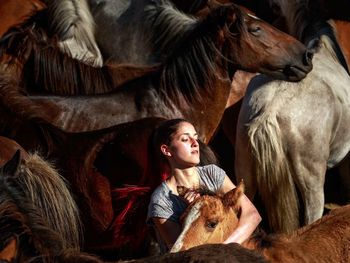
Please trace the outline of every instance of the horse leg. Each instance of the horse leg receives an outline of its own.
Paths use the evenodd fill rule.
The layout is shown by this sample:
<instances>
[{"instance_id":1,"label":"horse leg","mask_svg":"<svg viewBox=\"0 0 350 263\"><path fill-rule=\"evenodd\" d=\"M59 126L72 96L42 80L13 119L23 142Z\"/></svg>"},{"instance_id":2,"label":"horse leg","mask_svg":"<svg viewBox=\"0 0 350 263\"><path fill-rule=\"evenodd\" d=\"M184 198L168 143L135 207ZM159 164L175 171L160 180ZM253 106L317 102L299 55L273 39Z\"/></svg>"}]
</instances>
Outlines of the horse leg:
<instances>
[{"instance_id":1,"label":"horse leg","mask_svg":"<svg viewBox=\"0 0 350 263\"><path fill-rule=\"evenodd\" d=\"M309 161L313 158L302 157L304 158L297 157L299 158L292 158L292 167L294 168L293 177L294 181L296 184L302 199L304 212L304 222L301 222L301 225L307 225L312 223L318 219L322 217L324 209L324 187L326 168L326 161L323 162L319 161Z\"/></svg>"}]
</instances>

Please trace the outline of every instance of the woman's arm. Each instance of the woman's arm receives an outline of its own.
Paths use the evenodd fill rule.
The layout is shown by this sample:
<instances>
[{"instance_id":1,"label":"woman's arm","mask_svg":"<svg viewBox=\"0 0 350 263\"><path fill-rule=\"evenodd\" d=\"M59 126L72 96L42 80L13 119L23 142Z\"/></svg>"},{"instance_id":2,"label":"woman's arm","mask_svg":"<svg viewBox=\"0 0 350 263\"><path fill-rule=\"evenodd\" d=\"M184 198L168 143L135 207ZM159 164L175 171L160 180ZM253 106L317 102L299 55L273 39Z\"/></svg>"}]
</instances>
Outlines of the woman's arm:
<instances>
[{"instance_id":1,"label":"woman's arm","mask_svg":"<svg viewBox=\"0 0 350 263\"><path fill-rule=\"evenodd\" d=\"M152 219L159 234L161 238L165 243L167 245L168 249L171 249L181 232L181 228L179 224L169 220L162 218L156 217L152 218Z\"/></svg>"},{"instance_id":2,"label":"woman's arm","mask_svg":"<svg viewBox=\"0 0 350 263\"><path fill-rule=\"evenodd\" d=\"M228 239L224 241L225 244L229 243L233 243L233 242L241 244L250 237L250 236L254 231L260 222L261 221L261 217L259 213L251 201L244 195L241 200L241 204L242 210L241 215L238 226ZM226 175L222 186L220 190L225 193L236 187L232 182L227 175Z\"/></svg>"}]
</instances>

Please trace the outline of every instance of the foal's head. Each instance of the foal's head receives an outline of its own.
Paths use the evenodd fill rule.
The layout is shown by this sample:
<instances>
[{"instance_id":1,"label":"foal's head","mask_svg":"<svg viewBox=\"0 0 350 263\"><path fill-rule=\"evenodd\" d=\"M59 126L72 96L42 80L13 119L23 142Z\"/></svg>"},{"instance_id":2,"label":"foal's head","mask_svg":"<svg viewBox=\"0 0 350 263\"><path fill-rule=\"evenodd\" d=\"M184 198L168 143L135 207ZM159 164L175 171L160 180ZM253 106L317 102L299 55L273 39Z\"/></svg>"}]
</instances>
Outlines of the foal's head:
<instances>
[{"instance_id":1,"label":"foal's head","mask_svg":"<svg viewBox=\"0 0 350 263\"><path fill-rule=\"evenodd\" d=\"M240 183L238 187L228 192L224 196L214 195L203 195L196 200L187 208L182 217L183 220L182 225L182 231L173 247L172 247L171 252L175 252L188 249L195 246L203 244L218 243L222 243L234 230L237 227L241 209L240 203L240 199L244 191L244 184Z\"/></svg>"}]
</instances>

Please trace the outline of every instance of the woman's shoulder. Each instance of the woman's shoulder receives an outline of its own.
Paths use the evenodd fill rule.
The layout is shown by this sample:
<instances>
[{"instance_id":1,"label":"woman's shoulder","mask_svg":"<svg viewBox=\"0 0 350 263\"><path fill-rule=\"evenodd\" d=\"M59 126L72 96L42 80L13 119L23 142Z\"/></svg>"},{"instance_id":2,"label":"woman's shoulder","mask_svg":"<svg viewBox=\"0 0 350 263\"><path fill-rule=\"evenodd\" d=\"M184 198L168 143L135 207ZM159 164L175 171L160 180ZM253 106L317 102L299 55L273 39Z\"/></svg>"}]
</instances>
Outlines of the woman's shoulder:
<instances>
[{"instance_id":1,"label":"woman's shoulder","mask_svg":"<svg viewBox=\"0 0 350 263\"><path fill-rule=\"evenodd\" d=\"M151 198L151 199L155 199L160 197L161 196L165 196L169 195L169 191L170 191L168 187L167 187L165 182L162 182L153 192Z\"/></svg>"},{"instance_id":2,"label":"woman's shoulder","mask_svg":"<svg viewBox=\"0 0 350 263\"><path fill-rule=\"evenodd\" d=\"M216 192L222 185L226 174L224 170L218 166L214 164L209 164L211 165L199 166L198 168L198 172L201 180L204 185L210 190Z\"/></svg>"},{"instance_id":3,"label":"woman's shoulder","mask_svg":"<svg viewBox=\"0 0 350 263\"><path fill-rule=\"evenodd\" d=\"M210 172L223 171L222 168L221 168L215 164L208 164L210 165L199 166L197 167L200 172Z\"/></svg>"},{"instance_id":4,"label":"woman's shoulder","mask_svg":"<svg viewBox=\"0 0 350 263\"><path fill-rule=\"evenodd\" d=\"M148 208L147 222L150 223L149 219L153 217L158 217L168 219L177 223L179 223L179 218L181 214L182 214L186 207L186 203L180 198L176 195L173 194L164 181L163 183L156 188L152 194L150 202Z\"/></svg>"}]
</instances>

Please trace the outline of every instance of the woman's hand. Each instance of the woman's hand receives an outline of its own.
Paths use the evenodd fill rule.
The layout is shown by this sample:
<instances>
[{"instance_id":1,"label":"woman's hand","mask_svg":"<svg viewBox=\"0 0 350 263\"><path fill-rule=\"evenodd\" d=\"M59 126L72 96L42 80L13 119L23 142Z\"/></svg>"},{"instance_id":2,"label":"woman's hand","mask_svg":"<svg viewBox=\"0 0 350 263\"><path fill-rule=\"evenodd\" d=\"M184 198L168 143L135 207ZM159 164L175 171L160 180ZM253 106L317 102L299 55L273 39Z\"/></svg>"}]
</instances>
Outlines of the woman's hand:
<instances>
[{"instance_id":1,"label":"woman's hand","mask_svg":"<svg viewBox=\"0 0 350 263\"><path fill-rule=\"evenodd\" d=\"M189 204L195 200L199 197L200 197L200 195L197 191L189 189L182 197L184 201L188 204Z\"/></svg>"}]
</instances>

